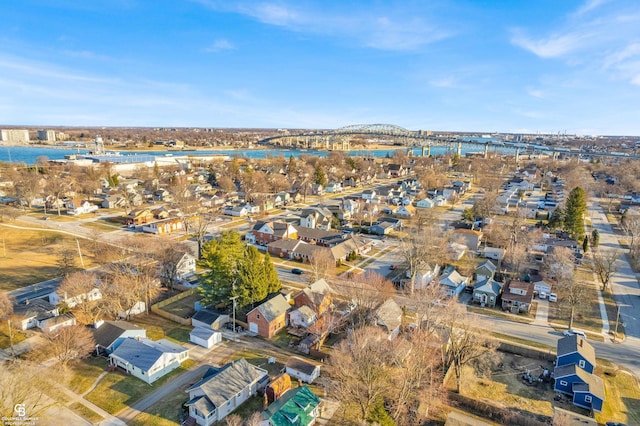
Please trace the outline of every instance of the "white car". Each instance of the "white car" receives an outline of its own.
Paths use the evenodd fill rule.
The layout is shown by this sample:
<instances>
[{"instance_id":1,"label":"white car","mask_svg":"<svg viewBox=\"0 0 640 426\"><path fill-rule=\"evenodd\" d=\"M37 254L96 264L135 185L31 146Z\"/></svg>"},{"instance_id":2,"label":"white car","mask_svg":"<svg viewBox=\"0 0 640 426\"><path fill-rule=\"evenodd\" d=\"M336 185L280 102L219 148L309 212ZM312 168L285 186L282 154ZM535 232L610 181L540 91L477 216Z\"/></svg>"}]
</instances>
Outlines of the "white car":
<instances>
[{"instance_id":1,"label":"white car","mask_svg":"<svg viewBox=\"0 0 640 426\"><path fill-rule=\"evenodd\" d=\"M549 302L557 302L557 294L555 293L550 293L548 297Z\"/></svg>"},{"instance_id":2,"label":"white car","mask_svg":"<svg viewBox=\"0 0 640 426\"><path fill-rule=\"evenodd\" d=\"M570 336L577 335L581 337L586 340L587 340L587 338L584 332L578 330L574 330L572 329L570 330L565 330L563 333L564 336Z\"/></svg>"}]
</instances>

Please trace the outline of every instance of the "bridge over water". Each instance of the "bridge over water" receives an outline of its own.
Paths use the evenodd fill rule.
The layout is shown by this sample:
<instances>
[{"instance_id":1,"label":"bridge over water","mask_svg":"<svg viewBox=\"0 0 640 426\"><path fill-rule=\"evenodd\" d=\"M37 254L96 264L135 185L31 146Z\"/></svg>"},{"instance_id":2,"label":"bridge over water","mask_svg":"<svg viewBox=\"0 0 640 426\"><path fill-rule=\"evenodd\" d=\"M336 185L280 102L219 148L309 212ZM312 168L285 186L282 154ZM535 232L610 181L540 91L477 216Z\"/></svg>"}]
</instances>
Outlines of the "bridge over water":
<instances>
[{"instance_id":1,"label":"bridge over water","mask_svg":"<svg viewBox=\"0 0 640 426\"><path fill-rule=\"evenodd\" d=\"M354 143L363 144L365 150L367 144L382 144L400 147L422 148L422 155L431 155L431 147L446 147L448 152L461 154L464 146L465 151L476 150L486 157L490 151L508 155L515 155L517 159L522 154L548 154L555 157L560 154L587 158L592 157L622 157L640 159L640 156L632 156L616 153L596 153L570 150L566 148L542 145L532 143L510 142L497 138L449 137L433 135L429 132L421 130L415 132L393 124L358 124L347 126L332 130L324 130L303 132L296 134L284 134L263 139L260 144L296 149L339 150L351 150Z\"/></svg>"}]
</instances>

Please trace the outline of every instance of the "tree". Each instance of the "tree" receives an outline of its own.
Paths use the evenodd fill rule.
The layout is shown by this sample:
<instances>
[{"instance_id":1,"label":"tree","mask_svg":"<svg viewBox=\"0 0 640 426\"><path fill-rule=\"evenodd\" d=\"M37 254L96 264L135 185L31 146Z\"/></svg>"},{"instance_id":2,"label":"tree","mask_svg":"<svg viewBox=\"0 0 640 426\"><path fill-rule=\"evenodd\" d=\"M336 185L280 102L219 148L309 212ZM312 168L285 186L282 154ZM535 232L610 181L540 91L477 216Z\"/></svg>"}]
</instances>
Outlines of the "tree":
<instances>
[{"instance_id":1,"label":"tree","mask_svg":"<svg viewBox=\"0 0 640 426\"><path fill-rule=\"evenodd\" d=\"M13 304L7 295L8 294L3 290L0 294L0 320L5 320L11 316L13 312Z\"/></svg>"},{"instance_id":2,"label":"tree","mask_svg":"<svg viewBox=\"0 0 640 426\"><path fill-rule=\"evenodd\" d=\"M327 178L325 173L321 166L318 164L315 169L314 178L314 183L320 185L324 186L327 182Z\"/></svg>"},{"instance_id":3,"label":"tree","mask_svg":"<svg viewBox=\"0 0 640 426\"><path fill-rule=\"evenodd\" d=\"M583 189L578 186L573 189L569 194L566 201L565 210L565 215L564 228L577 242L584 236L584 216L587 210L586 199L586 195Z\"/></svg>"},{"instance_id":4,"label":"tree","mask_svg":"<svg viewBox=\"0 0 640 426\"><path fill-rule=\"evenodd\" d=\"M333 379L331 385L338 400L351 403L358 407L358 420L363 421L367 418L376 402L380 400L385 394L392 379L390 371L386 366L386 361L391 352L390 343L380 329L376 327L367 327L354 330L350 335L336 346L330 359Z\"/></svg>"},{"instance_id":5,"label":"tree","mask_svg":"<svg viewBox=\"0 0 640 426\"><path fill-rule=\"evenodd\" d=\"M473 208L466 208L462 213L462 218L465 222L474 223L476 216Z\"/></svg>"},{"instance_id":6,"label":"tree","mask_svg":"<svg viewBox=\"0 0 640 426\"><path fill-rule=\"evenodd\" d=\"M454 370L456 381L456 392L460 393L460 387L463 367L472 361L480 358L495 349L495 342L487 338L486 330L490 327L485 326L478 316L466 313L466 309L461 305L454 305L450 311L445 324L445 329L449 337L446 350L446 358Z\"/></svg>"},{"instance_id":7,"label":"tree","mask_svg":"<svg viewBox=\"0 0 640 426\"><path fill-rule=\"evenodd\" d=\"M594 249L599 247L600 235L598 229L593 229L592 231L591 240L591 244Z\"/></svg>"},{"instance_id":8,"label":"tree","mask_svg":"<svg viewBox=\"0 0 640 426\"><path fill-rule=\"evenodd\" d=\"M585 253L588 251L589 247L589 238L586 234L585 236L582 244L583 252Z\"/></svg>"},{"instance_id":9,"label":"tree","mask_svg":"<svg viewBox=\"0 0 640 426\"><path fill-rule=\"evenodd\" d=\"M587 293L586 284L578 282L573 275L572 276L561 279L557 281L557 286L559 295L560 305L569 308L569 318L568 329L572 329L574 320L575 312L578 309L584 304Z\"/></svg>"},{"instance_id":10,"label":"tree","mask_svg":"<svg viewBox=\"0 0 640 426\"><path fill-rule=\"evenodd\" d=\"M163 285L172 290L178 279L180 263L187 252L187 248L171 239L163 239L158 250L154 254L155 259L157 260L160 268L160 278Z\"/></svg>"},{"instance_id":11,"label":"tree","mask_svg":"<svg viewBox=\"0 0 640 426\"><path fill-rule=\"evenodd\" d=\"M47 345L45 345L47 353L56 358L63 369L67 367L72 360L80 359L88 357L93 349L95 349L95 340L90 330L86 327L82 325L73 325L75 326L63 327L56 330L43 333Z\"/></svg>"},{"instance_id":12,"label":"tree","mask_svg":"<svg viewBox=\"0 0 640 426\"><path fill-rule=\"evenodd\" d=\"M552 213L549 219L549 223L548 224L549 228L554 229L560 229L564 228L565 220L565 211L562 207L558 206Z\"/></svg>"},{"instance_id":13,"label":"tree","mask_svg":"<svg viewBox=\"0 0 640 426\"><path fill-rule=\"evenodd\" d=\"M34 200L41 192L41 175L36 170L29 168L24 168L16 177L14 188L17 199L27 204L30 209Z\"/></svg>"},{"instance_id":14,"label":"tree","mask_svg":"<svg viewBox=\"0 0 640 426\"><path fill-rule=\"evenodd\" d=\"M76 258L77 252L75 249L68 247L64 247L58 252L57 264L59 273L63 276L66 276L76 270L77 268Z\"/></svg>"},{"instance_id":15,"label":"tree","mask_svg":"<svg viewBox=\"0 0 640 426\"><path fill-rule=\"evenodd\" d=\"M311 271L309 278L310 282L314 282L320 279L328 279L332 272L336 266L335 262L328 248L317 246L319 247L315 247L309 259L309 264Z\"/></svg>"},{"instance_id":16,"label":"tree","mask_svg":"<svg viewBox=\"0 0 640 426\"><path fill-rule=\"evenodd\" d=\"M264 299L268 294L278 291L281 285L271 259L266 255L262 255L255 247L245 245L236 231L224 231L218 238L209 242L204 245L203 255L198 264L207 270L201 276L201 283L200 290L205 305L213 305L221 303L227 303L231 297L237 297L237 303L242 307Z\"/></svg>"},{"instance_id":17,"label":"tree","mask_svg":"<svg viewBox=\"0 0 640 426\"><path fill-rule=\"evenodd\" d=\"M47 371L44 375L37 364L33 364L27 361L22 360L17 362L5 363L0 370L0 416L3 418L12 418L16 416L16 404L20 404L24 409L27 416L32 418L41 417L44 412L57 403L46 395L52 389L52 385L46 378L51 376L51 372Z\"/></svg>"},{"instance_id":18,"label":"tree","mask_svg":"<svg viewBox=\"0 0 640 426\"><path fill-rule=\"evenodd\" d=\"M608 288L612 277L617 271L617 267L616 263L619 257L619 253L616 249L605 253L599 251L593 253L592 265L592 269L598 278L602 286L602 291L606 291Z\"/></svg>"},{"instance_id":19,"label":"tree","mask_svg":"<svg viewBox=\"0 0 640 426\"><path fill-rule=\"evenodd\" d=\"M369 413L366 420L371 424L375 424L381 426L396 426L396 423L393 419L389 414L385 408L383 399L379 398L374 404Z\"/></svg>"},{"instance_id":20,"label":"tree","mask_svg":"<svg viewBox=\"0 0 640 426\"><path fill-rule=\"evenodd\" d=\"M70 302L66 304L73 312L79 322L85 324L94 324L100 317L104 310L104 302L102 299L92 300L88 297L95 288L96 290L99 279L96 273L85 271L71 273L65 277L58 288L57 293L66 300L70 298Z\"/></svg>"}]
</instances>

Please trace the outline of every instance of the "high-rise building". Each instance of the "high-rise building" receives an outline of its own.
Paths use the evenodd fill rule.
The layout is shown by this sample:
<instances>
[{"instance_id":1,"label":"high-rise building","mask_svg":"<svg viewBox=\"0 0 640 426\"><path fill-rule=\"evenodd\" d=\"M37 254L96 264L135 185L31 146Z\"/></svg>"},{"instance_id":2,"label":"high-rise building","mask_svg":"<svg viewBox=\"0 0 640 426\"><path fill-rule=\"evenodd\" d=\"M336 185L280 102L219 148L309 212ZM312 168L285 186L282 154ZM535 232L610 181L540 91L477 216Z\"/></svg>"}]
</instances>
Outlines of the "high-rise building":
<instances>
[{"instance_id":1,"label":"high-rise building","mask_svg":"<svg viewBox=\"0 0 640 426\"><path fill-rule=\"evenodd\" d=\"M24 129L4 129L0 131L0 141L5 142L13 143L24 142L29 142L30 139L28 130Z\"/></svg>"},{"instance_id":2,"label":"high-rise building","mask_svg":"<svg viewBox=\"0 0 640 426\"><path fill-rule=\"evenodd\" d=\"M37 134L38 140L45 141L56 141L56 132L52 130L38 130Z\"/></svg>"}]
</instances>

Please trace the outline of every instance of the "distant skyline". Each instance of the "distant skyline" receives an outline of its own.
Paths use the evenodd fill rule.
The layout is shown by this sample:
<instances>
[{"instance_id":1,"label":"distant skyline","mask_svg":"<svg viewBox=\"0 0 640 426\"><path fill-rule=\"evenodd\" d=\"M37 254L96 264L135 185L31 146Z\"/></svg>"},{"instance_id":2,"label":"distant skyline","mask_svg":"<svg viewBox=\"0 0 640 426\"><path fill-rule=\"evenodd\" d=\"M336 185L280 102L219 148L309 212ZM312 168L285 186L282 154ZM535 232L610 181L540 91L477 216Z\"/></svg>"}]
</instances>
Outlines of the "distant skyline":
<instances>
[{"instance_id":1,"label":"distant skyline","mask_svg":"<svg viewBox=\"0 0 640 426\"><path fill-rule=\"evenodd\" d=\"M519 133L564 133L584 135L640 135L640 2L623 0L428 0L367 1L99 0L19 0L0 3L3 26L0 36L0 125L158 127L335 128L353 124L390 123L410 129Z\"/></svg>"}]
</instances>

